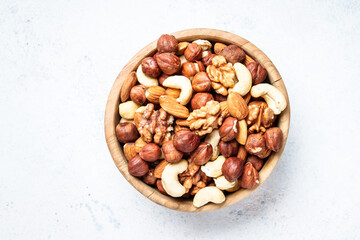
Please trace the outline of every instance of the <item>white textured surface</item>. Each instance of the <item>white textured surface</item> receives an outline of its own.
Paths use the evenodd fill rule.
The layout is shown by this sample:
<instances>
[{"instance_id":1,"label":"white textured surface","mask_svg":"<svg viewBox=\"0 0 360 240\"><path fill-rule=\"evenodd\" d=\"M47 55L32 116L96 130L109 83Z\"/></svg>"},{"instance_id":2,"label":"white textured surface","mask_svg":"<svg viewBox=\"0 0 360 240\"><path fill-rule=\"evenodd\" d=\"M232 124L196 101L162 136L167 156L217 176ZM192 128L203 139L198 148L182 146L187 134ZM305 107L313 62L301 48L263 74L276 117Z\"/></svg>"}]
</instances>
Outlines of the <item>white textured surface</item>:
<instances>
[{"instance_id":1,"label":"white textured surface","mask_svg":"<svg viewBox=\"0 0 360 240\"><path fill-rule=\"evenodd\" d=\"M360 235L359 139L360 39L360 1L180 1L63 1L14 1L2 0L0 6L0 108L2 114L0 120L0 239L240 239L358 239ZM285 151L276 169L266 183L248 198L230 207L213 212L198 214L181 213L166 209L148 200L129 185L119 172L112 161L105 142L103 127L104 110L108 94L115 78L126 62L141 48L162 34L192 27L207 27L227 30L250 40L267 54L278 68L287 86L292 108L291 129Z\"/></svg>"}]
</instances>

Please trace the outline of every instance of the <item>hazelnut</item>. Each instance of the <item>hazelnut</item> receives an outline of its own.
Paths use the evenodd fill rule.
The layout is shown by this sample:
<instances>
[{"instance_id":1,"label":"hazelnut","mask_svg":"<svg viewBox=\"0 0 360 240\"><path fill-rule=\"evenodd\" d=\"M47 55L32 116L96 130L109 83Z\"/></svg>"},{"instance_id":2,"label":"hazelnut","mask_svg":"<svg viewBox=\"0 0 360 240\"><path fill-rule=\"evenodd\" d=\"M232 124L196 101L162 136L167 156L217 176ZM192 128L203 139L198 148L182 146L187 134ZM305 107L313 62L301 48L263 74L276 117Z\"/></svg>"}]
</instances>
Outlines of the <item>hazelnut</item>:
<instances>
[{"instance_id":1,"label":"hazelnut","mask_svg":"<svg viewBox=\"0 0 360 240\"><path fill-rule=\"evenodd\" d=\"M264 152L257 155L259 158L264 159L268 157L271 153L272 151L270 149L266 148L266 150Z\"/></svg>"},{"instance_id":2,"label":"hazelnut","mask_svg":"<svg viewBox=\"0 0 360 240\"><path fill-rule=\"evenodd\" d=\"M133 158L137 154L135 150L135 143L133 142L128 143L124 144L123 149L123 150L125 157L127 160L128 161Z\"/></svg>"},{"instance_id":3,"label":"hazelnut","mask_svg":"<svg viewBox=\"0 0 360 240\"><path fill-rule=\"evenodd\" d=\"M210 90L211 88L211 81L206 72L199 72L193 77L192 82L192 86L194 91L199 92L206 92Z\"/></svg>"},{"instance_id":4,"label":"hazelnut","mask_svg":"<svg viewBox=\"0 0 360 240\"><path fill-rule=\"evenodd\" d=\"M167 195L168 195L164 188L162 184L162 182L159 178L156 182L156 185L158 189L162 194Z\"/></svg>"},{"instance_id":5,"label":"hazelnut","mask_svg":"<svg viewBox=\"0 0 360 240\"><path fill-rule=\"evenodd\" d=\"M250 162L247 162L244 167L243 173L241 176L238 180L239 184L242 188L251 189L255 187L259 184L259 174L258 172L253 166Z\"/></svg>"},{"instance_id":6,"label":"hazelnut","mask_svg":"<svg viewBox=\"0 0 360 240\"><path fill-rule=\"evenodd\" d=\"M172 75L180 70L181 64L179 57L178 57L172 53L161 53L157 56L156 60L158 65L163 72L168 75Z\"/></svg>"},{"instance_id":7,"label":"hazelnut","mask_svg":"<svg viewBox=\"0 0 360 240\"><path fill-rule=\"evenodd\" d=\"M252 83L255 85L261 83L265 80L267 76L267 72L266 69L256 62L251 62L246 66L249 71L250 71L252 78Z\"/></svg>"},{"instance_id":8,"label":"hazelnut","mask_svg":"<svg viewBox=\"0 0 360 240\"><path fill-rule=\"evenodd\" d=\"M247 158L247 162L250 162L257 171L260 171L264 163L263 159L260 158L256 156L252 155L251 155Z\"/></svg>"},{"instance_id":9,"label":"hazelnut","mask_svg":"<svg viewBox=\"0 0 360 240\"><path fill-rule=\"evenodd\" d=\"M226 157L228 157L235 156L238 152L239 145L236 140L233 140L228 142L220 141L219 144L219 149L220 153Z\"/></svg>"},{"instance_id":10,"label":"hazelnut","mask_svg":"<svg viewBox=\"0 0 360 240\"><path fill-rule=\"evenodd\" d=\"M212 53L210 53L208 54L201 59L202 62L205 67L210 66L208 65L212 65L212 60L216 55Z\"/></svg>"},{"instance_id":11,"label":"hazelnut","mask_svg":"<svg viewBox=\"0 0 360 240\"><path fill-rule=\"evenodd\" d=\"M163 85L163 82L170 76L164 73L162 73L158 79L158 80L161 85Z\"/></svg>"},{"instance_id":12,"label":"hazelnut","mask_svg":"<svg viewBox=\"0 0 360 240\"><path fill-rule=\"evenodd\" d=\"M208 162L210 159L212 155L213 151L211 144L204 142L202 142L195 151L193 151L190 155L189 162L193 162L197 165L202 165Z\"/></svg>"},{"instance_id":13,"label":"hazelnut","mask_svg":"<svg viewBox=\"0 0 360 240\"><path fill-rule=\"evenodd\" d=\"M218 94L214 94L214 97L215 101L222 102L227 101L227 96L225 96Z\"/></svg>"},{"instance_id":14,"label":"hazelnut","mask_svg":"<svg viewBox=\"0 0 360 240\"><path fill-rule=\"evenodd\" d=\"M165 160L170 163L175 163L179 162L182 158L183 157L183 153L177 150L174 145L173 142L173 140L171 140L166 142L162 144L162 149L164 156Z\"/></svg>"},{"instance_id":15,"label":"hazelnut","mask_svg":"<svg viewBox=\"0 0 360 240\"><path fill-rule=\"evenodd\" d=\"M150 77L155 78L157 78L160 74L161 72L159 67L157 63L153 57L147 57L142 60L141 65L143 73Z\"/></svg>"},{"instance_id":16,"label":"hazelnut","mask_svg":"<svg viewBox=\"0 0 360 240\"><path fill-rule=\"evenodd\" d=\"M149 143L142 147L142 148L140 152L139 153L140 157L144 160L148 162L153 162L159 159L161 155L161 150L159 146L157 144L153 143Z\"/></svg>"},{"instance_id":17,"label":"hazelnut","mask_svg":"<svg viewBox=\"0 0 360 240\"><path fill-rule=\"evenodd\" d=\"M157 63L157 58L160 53L161 52L156 52L153 56L154 59Z\"/></svg>"},{"instance_id":18,"label":"hazelnut","mask_svg":"<svg viewBox=\"0 0 360 240\"><path fill-rule=\"evenodd\" d=\"M235 139L236 136L239 130L238 129L237 119L236 119L232 117L227 117L229 118L226 118L219 130L219 134L222 141L227 142L232 140Z\"/></svg>"},{"instance_id":19,"label":"hazelnut","mask_svg":"<svg viewBox=\"0 0 360 240\"><path fill-rule=\"evenodd\" d=\"M253 155L258 155L263 154L267 150L265 141L265 137L260 133L256 134L249 134L245 144L245 148L247 152Z\"/></svg>"},{"instance_id":20,"label":"hazelnut","mask_svg":"<svg viewBox=\"0 0 360 240\"><path fill-rule=\"evenodd\" d=\"M178 130L174 135L173 139L173 143L176 149L180 151L185 153L189 153L193 151L198 147L200 143L200 139L198 135L196 133L186 130Z\"/></svg>"},{"instance_id":21,"label":"hazelnut","mask_svg":"<svg viewBox=\"0 0 360 240\"><path fill-rule=\"evenodd\" d=\"M147 174L143 176L142 179L146 184L151 185L155 185L157 180L157 179L154 175L154 169L150 169Z\"/></svg>"},{"instance_id":22,"label":"hazelnut","mask_svg":"<svg viewBox=\"0 0 360 240\"><path fill-rule=\"evenodd\" d=\"M145 92L146 92L145 86L141 85L137 85L133 87L130 92L130 97L132 101L139 105L143 105L144 104L146 100L146 96Z\"/></svg>"},{"instance_id":23,"label":"hazelnut","mask_svg":"<svg viewBox=\"0 0 360 240\"><path fill-rule=\"evenodd\" d=\"M139 134L134 124L130 122L126 122L122 123L119 123L116 127L116 135L119 142L123 143L132 142L136 140L139 136Z\"/></svg>"},{"instance_id":24,"label":"hazelnut","mask_svg":"<svg viewBox=\"0 0 360 240\"><path fill-rule=\"evenodd\" d=\"M195 65L195 63L191 62L185 62L184 64L183 62L181 73L182 75L190 79L192 77L197 73Z\"/></svg>"},{"instance_id":25,"label":"hazelnut","mask_svg":"<svg viewBox=\"0 0 360 240\"><path fill-rule=\"evenodd\" d=\"M196 59L195 63L195 67L198 73L199 72L205 72L206 71L205 67L201 61L197 61Z\"/></svg>"},{"instance_id":26,"label":"hazelnut","mask_svg":"<svg viewBox=\"0 0 360 240\"><path fill-rule=\"evenodd\" d=\"M243 160L246 160L247 154L247 152L244 146L242 145L240 145L237 155L237 158L239 158Z\"/></svg>"},{"instance_id":27,"label":"hazelnut","mask_svg":"<svg viewBox=\"0 0 360 240\"><path fill-rule=\"evenodd\" d=\"M149 167L148 163L143 160L139 155L137 155L129 161L128 166L128 170L131 175L139 177L143 176L149 171Z\"/></svg>"},{"instance_id":28,"label":"hazelnut","mask_svg":"<svg viewBox=\"0 0 360 240\"><path fill-rule=\"evenodd\" d=\"M283 134L281 129L277 127L273 127L268 129L267 129L264 135L267 148L275 152L278 152L282 146L283 138Z\"/></svg>"},{"instance_id":29,"label":"hazelnut","mask_svg":"<svg viewBox=\"0 0 360 240\"><path fill-rule=\"evenodd\" d=\"M185 58L190 62L192 62L196 60L200 60L202 57L202 49L198 44L193 42L194 43L189 44L184 53Z\"/></svg>"},{"instance_id":30,"label":"hazelnut","mask_svg":"<svg viewBox=\"0 0 360 240\"><path fill-rule=\"evenodd\" d=\"M234 157L230 157L226 159L222 166L222 173L226 179L227 180L230 182L233 182L239 178L243 172L243 166L245 161L240 159L241 158Z\"/></svg>"},{"instance_id":31,"label":"hazelnut","mask_svg":"<svg viewBox=\"0 0 360 240\"><path fill-rule=\"evenodd\" d=\"M213 96L209 93L196 93L192 98L191 102L191 106L193 110L199 109L204 106L205 106L208 101L214 100Z\"/></svg>"},{"instance_id":32,"label":"hazelnut","mask_svg":"<svg viewBox=\"0 0 360 240\"><path fill-rule=\"evenodd\" d=\"M157 42L157 48L158 52L163 53L167 52L170 53L176 53L178 49L178 42L176 38L174 36L166 34L162 34L164 35L161 35Z\"/></svg>"},{"instance_id":33,"label":"hazelnut","mask_svg":"<svg viewBox=\"0 0 360 240\"><path fill-rule=\"evenodd\" d=\"M224 56L227 61L228 62L234 64L237 62L242 62L245 58L245 52L239 47L235 45L230 45L226 47L221 51L220 55Z\"/></svg>"}]
</instances>

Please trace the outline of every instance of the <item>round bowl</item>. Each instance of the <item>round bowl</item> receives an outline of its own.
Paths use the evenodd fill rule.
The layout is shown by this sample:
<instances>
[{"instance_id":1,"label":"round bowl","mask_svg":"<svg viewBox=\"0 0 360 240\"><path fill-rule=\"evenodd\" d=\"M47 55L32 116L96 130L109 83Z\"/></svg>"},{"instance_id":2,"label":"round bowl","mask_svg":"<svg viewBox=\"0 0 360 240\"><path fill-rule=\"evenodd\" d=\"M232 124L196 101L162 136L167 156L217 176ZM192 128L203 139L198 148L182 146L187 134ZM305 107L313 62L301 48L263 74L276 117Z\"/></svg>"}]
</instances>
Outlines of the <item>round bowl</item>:
<instances>
[{"instance_id":1,"label":"round bowl","mask_svg":"<svg viewBox=\"0 0 360 240\"><path fill-rule=\"evenodd\" d=\"M146 184L141 180L129 174L127 165L128 165L121 146L116 137L115 128L120 119L119 113L120 91L123 82L131 71L136 70L142 59L155 53L157 40L153 41L137 53L124 67L116 79L113 85L108 98L105 113L105 134L108 147L115 164L122 174L130 184L146 197L158 204L171 209L188 212L201 212L219 209L233 204L247 197L265 182L272 172L277 164L283 152L288 135L290 119L290 107L286 88L282 79L277 69L268 57L259 49L255 45L243 38L228 32L214 29L198 28L179 31L172 34L180 41L192 41L198 39L206 39L215 42L222 42L226 44L234 44L239 46L252 58L266 68L270 82L282 92L287 100L287 108L278 117L278 126L283 131L284 139L283 145L279 152L271 154L259 173L259 177L260 183L257 188L249 190L245 189L241 189L235 192L226 195L226 200L221 204L214 204L210 203L200 208L193 207L192 199L188 200L184 199L178 199L163 195L156 189Z\"/></svg>"}]
</instances>

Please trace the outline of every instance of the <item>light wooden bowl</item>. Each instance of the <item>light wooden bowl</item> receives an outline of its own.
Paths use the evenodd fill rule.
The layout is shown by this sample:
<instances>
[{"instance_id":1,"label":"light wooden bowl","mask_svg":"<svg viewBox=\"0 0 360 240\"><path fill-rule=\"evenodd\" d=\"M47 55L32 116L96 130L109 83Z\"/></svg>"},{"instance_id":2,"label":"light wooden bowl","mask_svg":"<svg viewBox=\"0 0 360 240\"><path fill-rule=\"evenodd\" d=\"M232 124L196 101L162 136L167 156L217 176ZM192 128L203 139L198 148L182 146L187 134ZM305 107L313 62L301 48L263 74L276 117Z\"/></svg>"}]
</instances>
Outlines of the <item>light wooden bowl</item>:
<instances>
[{"instance_id":1,"label":"light wooden bowl","mask_svg":"<svg viewBox=\"0 0 360 240\"><path fill-rule=\"evenodd\" d=\"M128 171L127 162L124 156L122 148L117 139L115 133L115 126L119 123L120 117L118 111L120 100L120 90L123 82L131 71L136 70L142 59L156 52L156 42L155 40L137 53L124 67L116 79L110 92L107 102L105 114L105 133L107 144L113 159L117 167L125 178L131 184L141 193L146 197L158 204L176 210L190 212L201 212L219 209L235 203L243 199L257 189L250 190L242 189L227 195L225 203L219 204L208 204L200 208L195 208L192 204L192 200L178 199L163 195L155 188L150 187L139 179L130 175ZM271 174L278 162L284 149L288 134L290 119L290 107L286 88L282 79L278 71L272 62L263 52L250 42L241 37L231 33L215 29L197 28L179 31L172 34L180 41L192 41L198 39L206 39L215 42L222 42L226 44L234 44L239 46L252 58L266 68L271 83L281 91L285 96L287 100L287 107L278 118L278 126L282 129L284 137L284 142L280 151L271 155L268 159L259 173L260 183L258 187L262 185Z\"/></svg>"}]
</instances>

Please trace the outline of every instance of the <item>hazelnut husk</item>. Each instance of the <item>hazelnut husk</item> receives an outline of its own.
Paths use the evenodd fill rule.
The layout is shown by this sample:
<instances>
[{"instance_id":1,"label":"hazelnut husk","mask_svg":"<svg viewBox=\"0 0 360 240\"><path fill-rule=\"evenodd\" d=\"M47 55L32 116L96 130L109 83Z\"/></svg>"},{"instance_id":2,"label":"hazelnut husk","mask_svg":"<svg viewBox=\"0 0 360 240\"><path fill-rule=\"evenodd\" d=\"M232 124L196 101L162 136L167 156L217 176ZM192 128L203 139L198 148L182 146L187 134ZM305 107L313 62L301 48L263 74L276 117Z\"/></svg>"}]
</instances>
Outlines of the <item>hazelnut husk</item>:
<instances>
[{"instance_id":1,"label":"hazelnut husk","mask_svg":"<svg viewBox=\"0 0 360 240\"><path fill-rule=\"evenodd\" d=\"M239 130L238 128L237 119L232 117L227 117L229 118L226 118L219 130L219 134L222 141L226 142L231 141L235 138Z\"/></svg>"},{"instance_id":2,"label":"hazelnut husk","mask_svg":"<svg viewBox=\"0 0 360 240\"><path fill-rule=\"evenodd\" d=\"M149 170L149 166L147 162L142 159L139 155L137 155L129 161L128 166L128 170L131 175L138 177L144 176Z\"/></svg>"},{"instance_id":3,"label":"hazelnut husk","mask_svg":"<svg viewBox=\"0 0 360 240\"><path fill-rule=\"evenodd\" d=\"M150 77L155 78L156 78L160 75L161 71L157 63L153 57L147 57L142 60L141 65L143 73Z\"/></svg>"},{"instance_id":4,"label":"hazelnut husk","mask_svg":"<svg viewBox=\"0 0 360 240\"><path fill-rule=\"evenodd\" d=\"M243 172L243 166L245 161L239 158L235 157L230 157L226 159L222 166L222 173L225 178L230 182L232 182L236 180L240 177Z\"/></svg>"},{"instance_id":5,"label":"hazelnut husk","mask_svg":"<svg viewBox=\"0 0 360 240\"><path fill-rule=\"evenodd\" d=\"M157 48L158 52L163 53L167 52L170 53L176 53L178 50L178 42L176 38L172 35L164 34L162 35L161 35L157 42Z\"/></svg>"},{"instance_id":6,"label":"hazelnut husk","mask_svg":"<svg viewBox=\"0 0 360 240\"><path fill-rule=\"evenodd\" d=\"M247 162L250 162L254 167L257 171L260 171L264 163L264 160L256 156L252 155L250 155L249 157L248 155Z\"/></svg>"},{"instance_id":7,"label":"hazelnut husk","mask_svg":"<svg viewBox=\"0 0 360 240\"><path fill-rule=\"evenodd\" d=\"M259 183L259 174L258 172L249 161L244 166L243 174L241 176L238 180L239 184L242 188L248 189L252 189L256 187Z\"/></svg>"},{"instance_id":8,"label":"hazelnut husk","mask_svg":"<svg viewBox=\"0 0 360 240\"><path fill-rule=\"evenodd\" d=\"M264 135L267 148L275 152L277 152L281 149L283 141L283 134L281 129L277 127L273 127L268 129L267 129Z\"/></svg>"},{"instance_id":9,"label":"hazelnut husk","mask_svg":"<svg viewBox=\"0 0 360 240\"><path fill-rule=\"evenodd\" d=\"M189 44L184 53L185 58L190 62L192 62L196 60L200 60L202 57L202 49L198 44L193 42L194 43Z\"/></svg>"},{"instance_id":10,"label":"hazelnut husk","mask_svg":"<svg viewBox=\"0 0 360 240\"><path fill-rule=\"evenodd\" d=\"M137 85L133 87L130 92L130 97L132 101L139 105L143 105L145 103L146 99L146 91L145 86L141 85Z\"/></svg>"},{"instance_id":11,"label":"hazelnut husk","mask_svg":"<svg viewBox=\"0 0 360 240\"><path fill-rule=\"evenodd\" d=\"M214 100L213 96L209 93L199 92L201 93L197 93L192 97L191 102L191 106L193 110L199 109L204 106L205 106L208 101Z\"/></svg>"},{"instance_id":12,"label":"hazelnut husk","mask_svg":"<svg viewBox=\"0 0 360 240\"><path fill-rule=\"evenodd\" d=\"M142 147L142 148L140 152L139 153L140 157L144 160L148 162L153 162L159 159L161 155L161 150L159 146L157 144L153 143L149 143Z\"/></svg>"},{"instance_id":13,"label":"hazelnut husk","mask_svg":"<svg viewBox=\"0 0 360 240\"><path fill-rule=\"evenodd\" d=\"M239 145L236 140L233 140L228 142L220 141L219 144L219 149L220 153L226 157L236 156L238 152L239 146Z\"/></svg>"},{"instance_id":14,"label":"hazelnut husk","mask_svg":"<svg viewBox=\"0 0 360 240\"><path fill-rule=\"evenodd\" d=\"M134 142L139 136L139 134L136 127L133 123L129 122L125 122L123 123L119 123L116 127L116 135L119 142L123 143Z\"/></svg>"},{"instance_id":15,"label":"hazelnut husk","mask_svg":"<svg viewBox=\"0 0 360 240\"><path fill-rule=\"evenodd\" d=\"M187 130L178 130L174 135L173 139L173 143L176 149L184 153L190 153L196 149L199 145L200 143L200 139L198 135L198 134L195 133Z\"/></svg>"},{"instance_id":16,"label":"hazelnut husk","mask_svg":"<svg viewBox=\"0 0 360 240\"><path fill-rule=\"evenodd\" d=\"M211 81L206 72L199 72L193 77L192 82L192 86L194 91L199 92L206 92L210 90L211 88Z\"/></svg>"},{"instance_id":17,"label":"hazelnut husk","mask_svg":"<svg viewBox=\"0 0 360 240\"><path fill-rule=\"evenodd\" d=\"M162 149L164 156L165 160L170 163L175 163L179 162L182 158L183 157L183 153L177 150L174 145L173 142L173 140L171 140L166 142L162 144Z\"/></svg>"},{"instance_id":18,"label":"hazelnut husk","mask_svg":"<svg viewBox=\"0 0 360 240\"><path fill-rule=\"evenodd\" d=\"M157 180L157 179L154 175L154 169L149 169L148 173L145 174L142 178L142 179L146 184L151 185L155 185Z\"/></svg>"},{"instance_id":19,"label":"hazelnut husk","mask_svg":"<svg viewBox=\"0 0 360 240\"><path fill-rule=\"evenodd\" d=\"M243 62L245 59L245 52L239 47L235 45L229 45L223 49L220 53L220 55L224 56L227 61L228 62L234 64L237 62Z\"/></svg>"},{"instance_id":20,"label":"hazelnut husk","mask_svg":"<svg viewBox=\"0 0 360 240\"><path fill-rule=\"evenodd\" d=\"M193 151L190 155L189 162L192 162L196 164L197 165L202 165L207 163L210 159L212 155L213 151L211 144L204 142L202 142L195 151Z\"/></svg>"},{"instance_id":21,"label":"hazelnut husk","mask_svg":"<svg viewBox=\"0 0 360 240\"><path fill-rule=\"evenodd\" d=\"M172 53L160 53L156 58L157 63L160 68L164 73L168 75L172 75L180 70L181 64L179 57Z\"/></svg>"},{"instance_id":22,"label":"hazelnut husk","mask_svg":"<svg viewBox=\"0 0 360 240\"><path fill-rule=\"evenodd\" d=\"M260 65L260 64L256 62L252 62L246 65L247 69L250 71L252 78L252 83L255 85L261 83L265 80L267 76L267 72L265 68Z\"/></svg>"},{"instance_id":23,"label":"hazelnut husk","mask_svg":"<svg viewBox=\"0 0 360 240\"><path fill-rule=\"evenodd\" d=\"M265 141L265 137L260 133L256 133L258 134L249 134L247 140L245 144L245 148L247 152L253 155L258 155L256 156L263 154L267 149Z\"/></svg>"}]
</instances>

